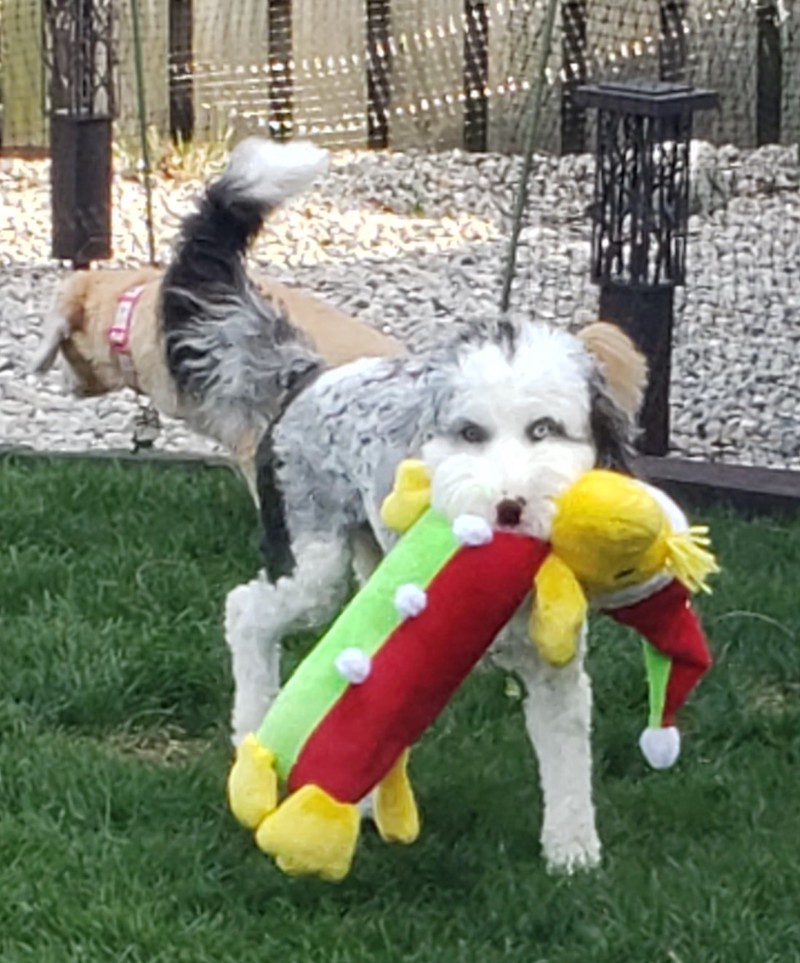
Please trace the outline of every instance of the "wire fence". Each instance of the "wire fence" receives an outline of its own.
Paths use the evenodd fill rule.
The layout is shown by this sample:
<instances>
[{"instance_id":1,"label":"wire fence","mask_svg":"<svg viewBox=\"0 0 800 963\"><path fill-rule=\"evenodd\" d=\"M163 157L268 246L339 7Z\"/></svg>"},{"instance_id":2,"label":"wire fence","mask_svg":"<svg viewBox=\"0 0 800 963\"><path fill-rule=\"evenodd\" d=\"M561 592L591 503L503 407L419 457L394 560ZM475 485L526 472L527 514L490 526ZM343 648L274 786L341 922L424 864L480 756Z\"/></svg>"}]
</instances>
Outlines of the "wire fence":
<instances>
[{"instance_id":1,"label":"wire fence","mask_svg":"<svg viewBox=\"0 0 800 963\"><path fill-rule=\"evenodd\" d=\"M275 135L311 135L336 147L381 146L439 148L469 147L503 152L516 150L541 40L548 0L424 0L238 0L234 5L212 0L139 0L148 92L147 124L162 134L216 140L227 133L268 129ZM586 116L572 105L571 91L576 83L644 75L716 88L722 97L722 108L702 133L709 141L747 147L770 142L795 143L800 139L800 17L790 0L560 0L556 35L548 60L546 119L541 128L540 146L563 152L586 149ZM50 88L44 67L48 11L82 3L86 9L111 11L115 19L119 135L135 135L138 120L131 6L126 0L4 0L0 6L3 147L45 148Z\"/></svg>"},{"instance_id":2,"label":"wire fence","mask_svg":"<svg viewBox=\"0 0 800 963\"><path fill-rule=\"evenodd\" d=\"M419 344L443 324L466 323L497 308L526 122L537 94L542 103L511 303L512 310L572 325L597 314L598 298L589 270L593 177L594 117L575 101L575 89L584 82L644 77L684 82L718 91L721 109L697 117L691 151L692 181L686 285L677 289L672 394L674 448L694 458L800 468L800 280L800 9L788 0L558 0L551 44L543 49L548 0L241 0L137 0L0 0L0 208L0 334L14 363L0 370L0 395L16 414L42 412L53 398L18 377L38 319L60 269L53 259L49 150L54 113L61 105L53 69L51 17L66 8L109 12L113 20L112 97L100 112L113 108L112 263L135 264L149 260L139 130L143 118L154 171L155 254L164 261L177 221L202 181L222 163L228 147L247 132L282 138L309 136L336 149L331 177L310 200L283 213L253 254L261 269L318 290L347 310ZM146 113L140 117L132 10L139 7ZM79 445L95 444L116 409L101 401L91 437L80 434ZM0 424L0 435L25 440L33 430L17 417ZM544 58L544 85L539 89L537 68Z\"/></svg>"}]
</instances>

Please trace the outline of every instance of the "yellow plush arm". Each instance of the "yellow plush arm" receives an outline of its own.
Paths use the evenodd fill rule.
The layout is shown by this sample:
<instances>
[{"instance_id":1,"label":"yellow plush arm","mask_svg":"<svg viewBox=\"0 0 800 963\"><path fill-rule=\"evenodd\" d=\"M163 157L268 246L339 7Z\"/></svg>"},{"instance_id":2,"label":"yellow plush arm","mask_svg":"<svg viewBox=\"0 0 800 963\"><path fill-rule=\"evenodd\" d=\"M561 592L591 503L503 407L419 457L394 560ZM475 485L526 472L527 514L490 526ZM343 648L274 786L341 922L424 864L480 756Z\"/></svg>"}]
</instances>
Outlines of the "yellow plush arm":
<instances>
[{"instance_id":1,"label":"yellow plush arm","mask_svg":"<svg viewBox=\"0 0 800 963\"><path fill-rule=\"evenodd\" d=\"M564 665L574 657L580 632L587 613L587 602L582 589L571 569L556 555L551 553L540 568L534 580L535 592L534 603L529 626L531 637L541 657L549 663L556 666Z\"/></svg>"},{"instance_id":2,"label":"yellow plush arm","mask_svg":"<svg viewBox=\"0 0 800 963\"><path fill-rule=\"evenodd\" d=\"M393 490L384 501L381 510L382 521L392 530L401 533L407 531L419 518L430 505L431 493L430 473L422 461L411 459L407 459L400 463L396 472Z\"/></svg>"}]
</instances>

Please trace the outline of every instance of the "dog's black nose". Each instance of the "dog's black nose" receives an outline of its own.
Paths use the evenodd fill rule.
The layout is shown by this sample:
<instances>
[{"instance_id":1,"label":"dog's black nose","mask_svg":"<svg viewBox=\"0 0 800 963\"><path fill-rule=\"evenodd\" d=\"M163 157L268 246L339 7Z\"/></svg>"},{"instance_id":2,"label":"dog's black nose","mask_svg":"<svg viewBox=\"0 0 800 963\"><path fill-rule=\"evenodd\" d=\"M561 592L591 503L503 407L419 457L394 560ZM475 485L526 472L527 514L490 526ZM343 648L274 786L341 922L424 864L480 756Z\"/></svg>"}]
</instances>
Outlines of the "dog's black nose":
<instances>
[{"instance_id":1,"label":"dog's black nose","mask_svg":"<svg viewBox=\"0 0 800 963\"><path fill-rule=\"evenodd\" d=\"M514 527L520 524L524 502L514 499L503 499L498 504L496 510L498 524L507 527Z\"/></svg>"}]
</instances>

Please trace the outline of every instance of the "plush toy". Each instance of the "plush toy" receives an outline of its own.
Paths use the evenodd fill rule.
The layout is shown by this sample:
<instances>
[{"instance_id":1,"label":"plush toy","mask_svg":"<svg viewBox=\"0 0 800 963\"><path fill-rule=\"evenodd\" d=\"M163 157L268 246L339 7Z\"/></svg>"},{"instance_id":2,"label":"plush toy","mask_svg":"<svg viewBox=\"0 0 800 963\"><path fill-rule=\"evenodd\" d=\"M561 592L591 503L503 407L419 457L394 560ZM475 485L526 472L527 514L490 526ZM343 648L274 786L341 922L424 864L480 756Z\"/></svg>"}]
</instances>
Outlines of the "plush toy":
<instances>
[{"instance_id":1,"label":"plush toy","mask_svg":"<svg viewBox=\"0 0 800 963\"><path fill-rule=\"evenodd\" d=\"M240 748L228 781L229 802L237 819L255 832L257 844L288 874L316 874L334 881L347 875L359 833L358 802L376 786L375 821L383 839L410 843L418 833L417 813L405 770L408 749L443 709L450 697L529 593L535 572L550 549L544 541L505 531L493 531L483 519L463 515L451 523L443 515L414 501L416 467L405 466L401 476L405 496L386 502L385 513L397 523L410 524L412 515L422 513L282 689L257 734L248 735ZM287 796L279 803L279 789Z\"/></svg>"},{"instance_id":2,"label":"plush toy","mask_svg":"<svg viewBox=\"0 0 800 963\"><path fill-rule=\"evenodd\" d=\"M394 490L381 508L385 524L405 534L283 688L256 735L251 733L240 747L227 784L231 808L241 823L255 831L257 844L288 874L313 874L337 881L348 873L360 830L357 803L375 787L375 821L386 841L412 842L420 827L406 768L409 749L445 706L455 690L534 587L531 634L542 656L558 666L573 657L589 601L644 636L650 687L650 719L639 745L656 768L673 764L681 747L673 716L710 663L706 642L689 602L689 591L699 589L716 566L703 529L689 529L682 512L662 493L623 475L599 470L588 472L556 501L550 543L507 530L495 531L480 517L461 515L452 523L430 507L429 474L422 463L410 461L399 466Z\"/></svg>"},{"instance_id":3,"label":"plush toy","mask_svg":"<svg viewBox=\"0 0 800 963\"><path fill-rule=\"evenodd\" d=\"M529 631L541 656L552 665L563 665L573 658L589 604L643 635L650 707L648 723L640 738L640 747L650 766L667 769L678 759L680 739L674 716L711 663L707 642L689 598L691 592L708 591L707 577L718 570L705 527L690 527L684 513L665 493L639 480L608 470L590 470L555 500L550 539L552 551L536 573ZM384 504L383 519L391 528L401 531L412 522L430 501L430 479L424 464L411 460L401 465L393 493Z\"/></svg>"},{"instance_id":4,"label":"plush toy","mask_svg":"<svg viewBox=\"0 0 800 963\"><path fill-rule=\"evenodd\" d=\"M719 569L710 550L706 527L690 527L681 509L661 491L638 480L611 471L593 470L584 475L557 500L551 534L552 552L535 577L536 603L531 612L531 634L542 656L557 665L569 660L574 652L575 641L586 614L586 601L643 636L650 697L650 717L639 741L643 753L653 768L666 768L675 762L680 752L680 738L674 715L712 662L706 640L690 601L690 592L708 591L707 577Z\"/></svg>"}]
</instances>

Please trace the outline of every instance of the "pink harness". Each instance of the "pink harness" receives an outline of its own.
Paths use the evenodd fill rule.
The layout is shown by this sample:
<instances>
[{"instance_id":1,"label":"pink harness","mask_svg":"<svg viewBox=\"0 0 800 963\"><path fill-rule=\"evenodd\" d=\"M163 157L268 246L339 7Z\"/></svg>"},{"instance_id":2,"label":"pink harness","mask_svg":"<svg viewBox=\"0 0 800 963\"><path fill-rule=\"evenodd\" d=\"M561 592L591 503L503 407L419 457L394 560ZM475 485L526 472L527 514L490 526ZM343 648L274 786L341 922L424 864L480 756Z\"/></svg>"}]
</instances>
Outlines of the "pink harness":
<instances>
[{"instance_id":1,"label":"pink harness","mask_svg":"<svg viewBox=\"0 0 800 963\"><path fill-rule=\"evenodd\" d=\"M109 328L107 338L112 351L119 355L121 370L134 388L136 385L135 371L130 353L130 346L133 317L135 308L144 289L144 285L140 285L121 294L118 299L118 307L113 325Z\"/></svg>"}]
</instances>

